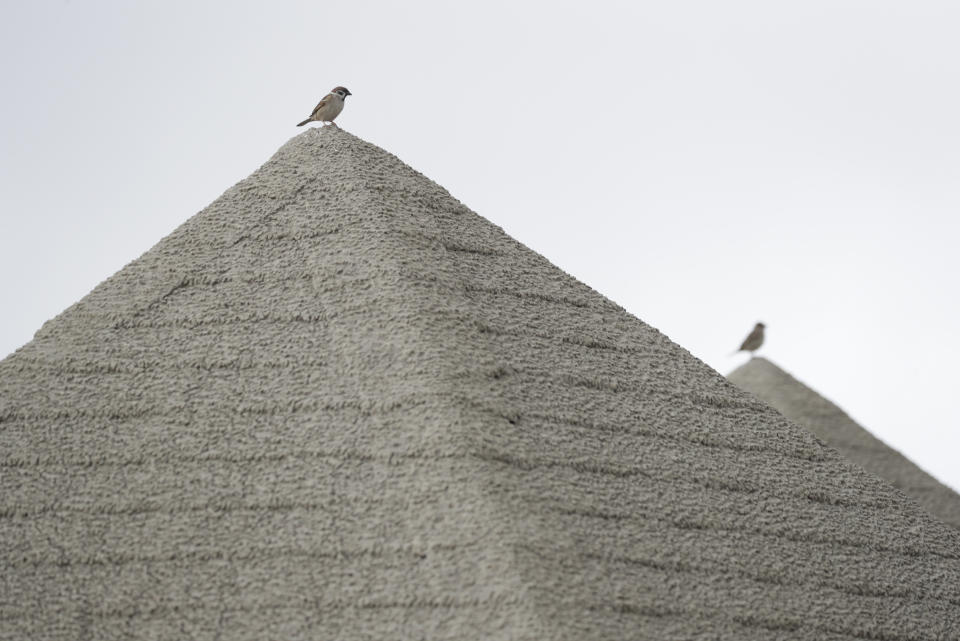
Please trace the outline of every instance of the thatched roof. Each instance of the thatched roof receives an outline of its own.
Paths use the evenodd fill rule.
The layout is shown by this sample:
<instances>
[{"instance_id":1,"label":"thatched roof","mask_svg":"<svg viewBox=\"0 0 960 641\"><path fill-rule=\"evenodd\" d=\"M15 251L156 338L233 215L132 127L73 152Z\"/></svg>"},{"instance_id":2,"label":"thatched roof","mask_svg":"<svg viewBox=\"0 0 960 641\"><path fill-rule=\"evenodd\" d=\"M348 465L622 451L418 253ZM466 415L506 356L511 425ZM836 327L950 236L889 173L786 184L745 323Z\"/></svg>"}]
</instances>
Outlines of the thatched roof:
<instances>
[{"instance_id":1,"label":"thatched roof","mask_svg":"<svg viewBox=\"0 0 960 641\"><path fill-rule=\"evenodd\" d=\"M728 375L731 381L770 404L788 418L805 427L860 466L887 481L917 501L932 514L956 528L960 529L960 496L925 472L900 453L886 444L854 421L840 408L768 360L761 358L754 358Z\"/></svg>"},{"instance_id":2,"label":"thatched roof","mask_svg":"<svg viewBox=\"0 0 960 641\"><path fill-rule=\"evenodd\" d=\"M331 126L294 137L267 164L39 331L34 340L0 364L0 639L428 639L432 640L841 639L935 640L960 637L960 532L949 528L631 315L512 239L387 152Z\"/></svg>"}]
</instances>

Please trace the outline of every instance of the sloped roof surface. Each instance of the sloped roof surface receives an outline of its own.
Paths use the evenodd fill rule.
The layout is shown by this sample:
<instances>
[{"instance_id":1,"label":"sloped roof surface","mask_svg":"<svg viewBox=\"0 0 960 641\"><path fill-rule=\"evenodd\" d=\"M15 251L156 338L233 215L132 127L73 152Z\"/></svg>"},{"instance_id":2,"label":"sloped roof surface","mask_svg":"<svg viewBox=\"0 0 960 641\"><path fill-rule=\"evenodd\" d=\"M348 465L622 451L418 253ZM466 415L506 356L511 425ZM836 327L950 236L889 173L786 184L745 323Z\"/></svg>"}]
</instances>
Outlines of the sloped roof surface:
<instances>
[{"instance_id":1,"label":"sloped roof surface","mask_svg":"<svg viewBox=\"0 0 960 641\"><path fill-rule=\"evenodd\" d=\"M428 639L432 640L841 639L926 640L960 638L960 535L703 364L659 333L518 243L385 151L331 126L292 138L269 162L38 332L34 340L0 364L0 639Z\"/></svg>"},{"instance_id":2,"label":"sloped roof surface","mask_svg":"<svg viewBox=\"0 0 960 641\"><path fill-rule=\"evenodd\" d=\"M788 418L805 427L863 468L884 479L917 501L932 514L960 530L960 496L925 472L900 453L886 444L855 422L840 408L765 358L754 358L730 373L728 378L740 387L754 394L780 411Z\"/></svg>"}]
</instances>

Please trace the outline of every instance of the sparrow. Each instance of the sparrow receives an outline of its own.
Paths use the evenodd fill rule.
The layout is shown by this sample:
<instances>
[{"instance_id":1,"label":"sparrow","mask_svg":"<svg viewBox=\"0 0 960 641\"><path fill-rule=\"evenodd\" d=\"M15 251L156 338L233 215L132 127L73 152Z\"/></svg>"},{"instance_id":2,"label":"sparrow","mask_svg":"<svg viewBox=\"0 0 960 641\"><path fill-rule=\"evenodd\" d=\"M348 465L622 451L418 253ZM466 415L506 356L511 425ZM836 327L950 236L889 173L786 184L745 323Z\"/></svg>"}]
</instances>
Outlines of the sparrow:
<instances>
[{"instance_id":1,"label":"sparrow","mask_svg":"<svg viewBox=\"0 0 960 641\"><path fill-rule=\"evenodd\" d=\"M762 322L758 322L743 342L737 352L742 351L746 351L750 352L752 358L754 352L761 347L764 341L764 332L765 326Z\"/></svg>"},{"instance_id":2,"label":"sparrow","mask_svg":"<svg viewBox=\"0 0 960 641\"><path fill-rule=\"evenodd\" d=\"M342 110L344 106L345 98L351 94L345 87L337 86L319 102L307 119L297 124L298 128L312 121L316 121L326 123L332 123Z\"/></svg>"}]
</instances>

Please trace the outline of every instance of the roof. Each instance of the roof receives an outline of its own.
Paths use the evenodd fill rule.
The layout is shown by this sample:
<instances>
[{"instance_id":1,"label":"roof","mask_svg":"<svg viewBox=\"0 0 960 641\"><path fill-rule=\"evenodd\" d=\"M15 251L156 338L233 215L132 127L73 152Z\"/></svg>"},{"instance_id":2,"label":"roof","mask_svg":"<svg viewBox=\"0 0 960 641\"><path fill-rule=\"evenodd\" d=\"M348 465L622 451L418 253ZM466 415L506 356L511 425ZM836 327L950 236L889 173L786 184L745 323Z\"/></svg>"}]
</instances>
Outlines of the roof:
<instances>
[{"instance_id":1,"label":"roof","mask_svg":"<svg viewBox=\"0 0 960 641\"><path fill-rule=\"evenodd\" d=\"M394 156L333 126L293 137L265 165L37 332L34 339L0 365L0 639L428 639L432 640L813 639L960 639L960 535L636 318L517 242Z\"/></svg>"},{"instance_id":2,"label":"roof","mask_svg":"<svg viewBox=\"0 0 960 641\"><path fill-rule=\"evenodd\" d=\"M807 428L818 437L866 470L882 478L913 498L933 515L960 530L960 496L928 474L896 450L892 448L855 422L840 408L765 358L753 358L729 374L729 380L771 405L791 420Z\"/></svg>"}]
</instances>

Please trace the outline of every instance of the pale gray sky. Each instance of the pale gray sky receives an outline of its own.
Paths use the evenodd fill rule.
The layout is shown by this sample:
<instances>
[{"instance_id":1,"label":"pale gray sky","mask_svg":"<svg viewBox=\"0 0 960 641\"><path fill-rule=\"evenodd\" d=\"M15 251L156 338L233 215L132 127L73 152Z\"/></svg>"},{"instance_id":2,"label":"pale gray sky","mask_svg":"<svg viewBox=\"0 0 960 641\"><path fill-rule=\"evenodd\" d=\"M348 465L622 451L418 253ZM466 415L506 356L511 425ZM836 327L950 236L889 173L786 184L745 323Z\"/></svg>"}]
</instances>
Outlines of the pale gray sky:
<instances>
[{"instance_id":1,"label":"pale gray sky","mask_svg":"<svg viewBox=\"0 0 960 641\"><path fill-rule=\"evenodd\" d=\"M0 356L30 340L35 330L266 161L329 88L342 83L354 93L338 121L343 128L387 149L441 184L477 212L726 373L744 357L728 357L758 319L769 325L765 355L842 406L858 421L952 487L960 489L960 386L957 277L960 272L960 2L874 0L591 2L301 2L5 0L0 21L0 68L5 91L0 110Z\"/></svg>"}]
</instances>

